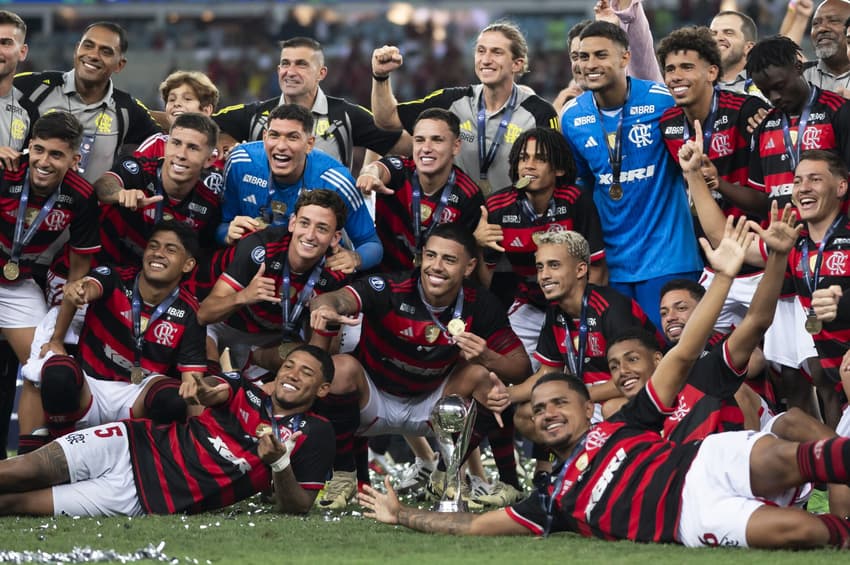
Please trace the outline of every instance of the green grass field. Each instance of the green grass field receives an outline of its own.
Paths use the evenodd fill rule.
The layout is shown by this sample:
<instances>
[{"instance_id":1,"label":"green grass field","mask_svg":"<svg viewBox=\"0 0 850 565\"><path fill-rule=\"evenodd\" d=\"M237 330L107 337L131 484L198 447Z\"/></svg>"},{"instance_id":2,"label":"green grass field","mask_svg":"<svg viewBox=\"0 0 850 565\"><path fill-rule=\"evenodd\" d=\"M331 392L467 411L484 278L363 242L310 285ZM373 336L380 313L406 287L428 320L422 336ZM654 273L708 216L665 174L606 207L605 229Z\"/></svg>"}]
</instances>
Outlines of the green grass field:
<instances>
[{"instance_id":1,"label":"green grass field","mask_svg":"<svg viewBox=\"0 0 850 565\"><path fill-rule=\"evenodd\" d=\"M0 551L42 550L48 552L65 552L75 546L131 553L147 546L165 541L164 553L179 563L243 563L255 565L271 562L284 563L408 563L412 565L431 563L559 563L628 564L693 563L765 565L797 564L830 561L847 563L849 555L838 551L786 552L731 549L687 549L682 547L588 540L570 534L558 534L544 540L531 537L465 538L424 534L376 523L351 512L324 516L315 510L306 518L284 517L270 513L266 508L248 501L224 512L192 516L93 519L85 518L5 518L0 521Z\"/></svg>"}]
</instances>

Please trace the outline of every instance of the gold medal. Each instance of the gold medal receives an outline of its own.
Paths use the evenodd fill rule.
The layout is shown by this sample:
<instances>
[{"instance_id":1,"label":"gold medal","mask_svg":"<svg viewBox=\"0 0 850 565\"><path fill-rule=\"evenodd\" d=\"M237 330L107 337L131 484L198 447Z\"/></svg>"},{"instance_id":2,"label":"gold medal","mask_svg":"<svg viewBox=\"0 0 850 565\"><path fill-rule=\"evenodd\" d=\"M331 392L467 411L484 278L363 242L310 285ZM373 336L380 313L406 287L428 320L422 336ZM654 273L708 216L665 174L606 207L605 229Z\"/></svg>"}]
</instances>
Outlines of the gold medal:
<instances>
[{"instance_id":1,"label":"gold medal","mask_svg":"<svg viewBox=\"0 0 850 565\"><path fill-rule=\"evenodd\" d=\"M27 226L31 226L34 222L38 214L39 209L35 208L27 208L25 215L25 222Z\"/></svg>"},{"instance_id":2,"label":"gold medal","mask_svg":"<svg viewBox=\"0 0 850 565\"><path fill-rule=\"evenodd\" d=\"M609 195L613 201L619 201L623 196L623 190L619 182L612 184L609 189Z\"/></svg>"},{"instance_id":3,"label":"gold medal","mask_svg":"<svg viewBox=\"0 0 850 565\"><path fill-rule=\"evenodd\" d=\"M524 176L519 178L515 184L515 188L519 190L525 189L526 187L530 185L531 181L530 177Z\"/></svg>"},{"instance_id":4,"label":"gold medal","mask_svg":"<svg viewBox=\"0 0 850 565\"><path fill-rule=\"evenodd\" d=\"M418 252L414 254L413 259L413 263L414 267L420 267L421 265L422 260L422 256L420 252Z\"/></svg>"},{"instance_id":5,"label":"gold medal","mask_svg":"<svg viewBox=\"0 0 850 565\"><path fill-rule=\"evenodd\" d=\"M477 183L481 191L485 197L489 195L492 191L492 187L490 183L487 179L480 179Z\"/></svg>"},{"instance_id":6,"label":"gold medal","mask_svg":"<svg viewBox=\"0 0 850 565\"><path fill-rule=\"evenodd\" d=\"M257 426L255 432L255 436L259 439L265 436L273 433L273 428L268 424L262 423Z\"/></svg>"},{"instance_id":7,"label":"gold medal","mask_svg":"<svg viewBox=\"0 0 850 565\"><path fill-rule=\"evenodd\" d=\"M140 384L144 378L144 374L143 369L139 366L135 366L131 369L130 376L131 382L136 385Z\"/></svg>"},{"instance_id":8,"label":"gold medal","mask_svg":"<svg viewBox=\"0 0 850 565\"><path fill-rule=\"evenodd\" d=\"M273 213L276 214L285 215L287 211L287 205L283 202L277 201L273 201L271 205Z\"/></svg>"},{"instance_id":9,"label":"gold medal","mask_svg":"<svg viewBox=\"0 0 850 565\"><path fill-rule=\"evenodd\" d=\"M577 460L575 465L577 470L580 472L584 471L587 467L588 463L588 457L586 453L582 453L580 457Z\"/></svg>"},{"instance_id":10,"label":"gold medal","mask_svg":"<svg viewBox=\"0 0 850 565\"><path fill-rule=\"evenodd\" d=\"M452 336L456 336L465 331L466 331L466 327L465 323L462 319L458 318L453 318L447 325L448 333Z\"/></svg>"},{"instance_id":11,"label":"gold medal","mask_svg":"<svg viewBox=\"0 0 850 565\"><path fill-rule=\"evenodd\" d=\"M297 347L302 344L295 342L283 342L279 345L278 350L279 356L282 360L287 358L290 353Z\"/></svg>"},{"instance_id":12,"label":"gold medal","mask_svg":"<svg viewBox=\"0 0 850 565\"><path fill-rule=\"evenodd\" d=\"M428 343L434 343L438 338L440 334L440 330L438 326L434 325L430 325L425 328L425 338Z\"/></svg>"},{"instance_id":13,"label":"gold medal","mask_svg":"<svg viewBox=\"0 0 850 565\"><path fill-rule=\"evenodd\" d=\"M808 333L812 335L815 335L821 332L823 328L823 324L817 317L814 313L809 313L806 318L805 324L805 328Z\"/></svg>"},{"instance_id":14,"label":"gold medal","mask_svg":"<svg viewBox=\"0 0 850 565\"><path fill-rule=\"evenodd\" d=\"M254 218L255 220L259 225L257 229L260 230L267 228L269 224L265 220L262 216Z\"/></svg>"},{"instance_id":15,"label":"gold medal","mask_svg":"<svg viewBox=\"0 0 850 565\"><path fill-rule=\"evenodd\" d=\"M174 216L172 214L165 212L162 217L165 221L173 220L174 218Z\"/></svg>"},{"instance_id":16,"label":"gold medal","mask_svg":"<svg viewBox=\"0 0 850 565\"><path fill-rule=\"evenodd\" d=\"M3 274L6 279L10 281L14 281L18 278L20 274L20 270L18 264L13 262L9 262L4 265L3 270Z\"/></svg>"},{"instance_id":17,"label":"gold medal","mask_svg":"<svg viewBox=\"0 0 850 565\"><path fill-rule=\"evenodd\" d=\"M143 334L146 330L149 323L149 318L144 316L145 315L141 315L140 318L140 329Z\"/></svg>"},{"instance_id":18,"label":"gold medal","mask_svg":"<svg viewBox=\"0 0 850 565\"><path fill-rule=\"evenodd\" d=\"M432 213L432 209L428 205L423 203L424 204L420 204L420 217L422 222L427 221L430 217Z\"/></svg>"}]
</instances>

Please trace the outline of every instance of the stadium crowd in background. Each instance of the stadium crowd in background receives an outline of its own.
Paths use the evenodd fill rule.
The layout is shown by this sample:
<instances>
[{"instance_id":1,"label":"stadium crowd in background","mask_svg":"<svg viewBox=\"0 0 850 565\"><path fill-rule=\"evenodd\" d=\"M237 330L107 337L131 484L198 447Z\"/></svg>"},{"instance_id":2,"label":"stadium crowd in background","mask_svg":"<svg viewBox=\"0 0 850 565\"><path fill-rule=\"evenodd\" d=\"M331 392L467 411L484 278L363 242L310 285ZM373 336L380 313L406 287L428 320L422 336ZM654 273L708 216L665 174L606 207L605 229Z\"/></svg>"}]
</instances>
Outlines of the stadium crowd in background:
<instances>
[{"instance_id":1,"label":"stadium crowd in background","mask_svg":"<svg viewBox=\"0 0 850 565\"><path fill-rule=\"evenodd\" d=\"M335 97L325 94L326 49L313 37L286 34L277 47L279 92L215 111L226 87L218 73L177 70L161 78L162 112L153 112L112 82L133 56L125 29L109 20L87 24L75 46L71 71L16 72L31 57L24 20L0 9L0 326L3 388L22 375L17 456L0 464L0 513L95 515L203 512L265 491L282 513L343 509L358 500L376 520L426 531L486 535L571 531L587 536L701 546L850 547L850 291L850 220L847 215L850 114L849 1L791 0L777 36L761 37L754 19L729 4L661 37L654 37L641 0L598 0L592 21L581 21L564 37L565 59L544 62L560 93L547 101L524 77L536 64L520 26L503 19L481 27L472 51L474 85L406 55L399 45L372 45L371 65L341 74L371 76L371 95L334 85ZM457 496L480 513L434 513L400 504L392 482L419 502L448 496L446 457L434 455L432 407L449 394L477 407ZM404 435L415 458L402 475L386 478L383 491L370 486L370 458L383 459L388 435ZM537 460L531 485L520 480L514 449ZM409 66L449 83L431 90L406 79ZM490 447L499 475L490 480L481 463L481 446ZM828 489L828 513L806 509ZM816 59L806 62L801 43L809 37Z\"/></svg>"}]
</instances>

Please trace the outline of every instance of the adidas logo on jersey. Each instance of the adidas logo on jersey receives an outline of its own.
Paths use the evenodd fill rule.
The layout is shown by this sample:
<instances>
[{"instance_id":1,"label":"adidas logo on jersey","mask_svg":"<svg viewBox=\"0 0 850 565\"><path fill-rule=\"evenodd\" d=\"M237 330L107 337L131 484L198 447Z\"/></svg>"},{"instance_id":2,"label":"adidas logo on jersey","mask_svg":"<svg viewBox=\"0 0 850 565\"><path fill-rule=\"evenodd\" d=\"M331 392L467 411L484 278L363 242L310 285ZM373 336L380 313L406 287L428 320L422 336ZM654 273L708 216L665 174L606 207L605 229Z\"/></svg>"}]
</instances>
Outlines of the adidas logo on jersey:
<instances>
[{"instance_id":1,"label":"adidas logo on jersey","mask_svg":"<svg viewBox=\"0 0 850 565\"><path fill-rule=\"evenodd\" d=\"M597 147L598 145L594 138L590 136L584 146L586 148Z\"/></svg>"},{"instance_id":2,"label":"adidas logo on jersey","mask_svg":"<svg viewBox=\"0 0 850 565\"><path fill-rule=\"evenodd\" d=\"M464 131L472 132L473 128L472 124L470 120L467 120L460 124L460 129Z\"/></svg>"},{"instance_id":3,"label":"adidas logo on jersey","mask_svg":"<svg viewBox=\"0 0 850 565\"><path fill-rule=\"evenodd\" d=\"M248 203L256 205L258 203L254 194L251 194L244 198L243 197L243 202L248 202Z\"/></svg>"},{"instance_id":4,"label":"adidas logo on jersey","mask_svg":"<svg viewBox=\"0 0 850 565\"><path fill-rule=\"evenodd\" d=\"M400 332L400 335L410 338L414 337L414 332L412 327L408 327L406 328Z\"/></svg>"},{"instance_id":5,"label":"adidas logo on jersey","mask_svg":"<svg viewBox=\"0 0 850 565\"><path fill-rule=\"evenodd\" d=\"M521 239L518 236L514 238L514 240L510 243L510 247L523 247L524 245Z\"/></svg>"},{"instance_id":6,"label":"adidas logo on jersey","mask_svg":"<svg viewBox=\"0 0 850 565\"><path fill-rule=\"evenodd\" d=\"M775 148L775 145L773 139L770 139L765 146L765 149L771 149Z\"/></svg>"}]
</instances>

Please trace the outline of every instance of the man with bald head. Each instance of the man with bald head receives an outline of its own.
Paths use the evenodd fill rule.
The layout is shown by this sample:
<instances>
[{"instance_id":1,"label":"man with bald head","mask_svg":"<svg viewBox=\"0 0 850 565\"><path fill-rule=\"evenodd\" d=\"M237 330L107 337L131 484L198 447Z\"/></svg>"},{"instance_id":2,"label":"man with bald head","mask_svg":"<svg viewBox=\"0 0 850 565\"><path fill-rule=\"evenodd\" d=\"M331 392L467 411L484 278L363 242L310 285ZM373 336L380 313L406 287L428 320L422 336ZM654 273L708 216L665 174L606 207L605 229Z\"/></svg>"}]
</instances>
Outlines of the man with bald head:
<instances>
[{"instance_id":1,"label":"man with bald head","mask_svg":"<svg viewBox=\"0 0 850 565\"><path fill-rule=\"evenodd\" d=\"M850 15L850 2L843 0L825 0L816 7L811 26L811 39L817 59L807 63L804 72L804 78L812 84L822 89L834 91L845 97L850 97L850 60L847 53L847 40L845 34L845 23Z\"/></svg>"}]
</instances>

